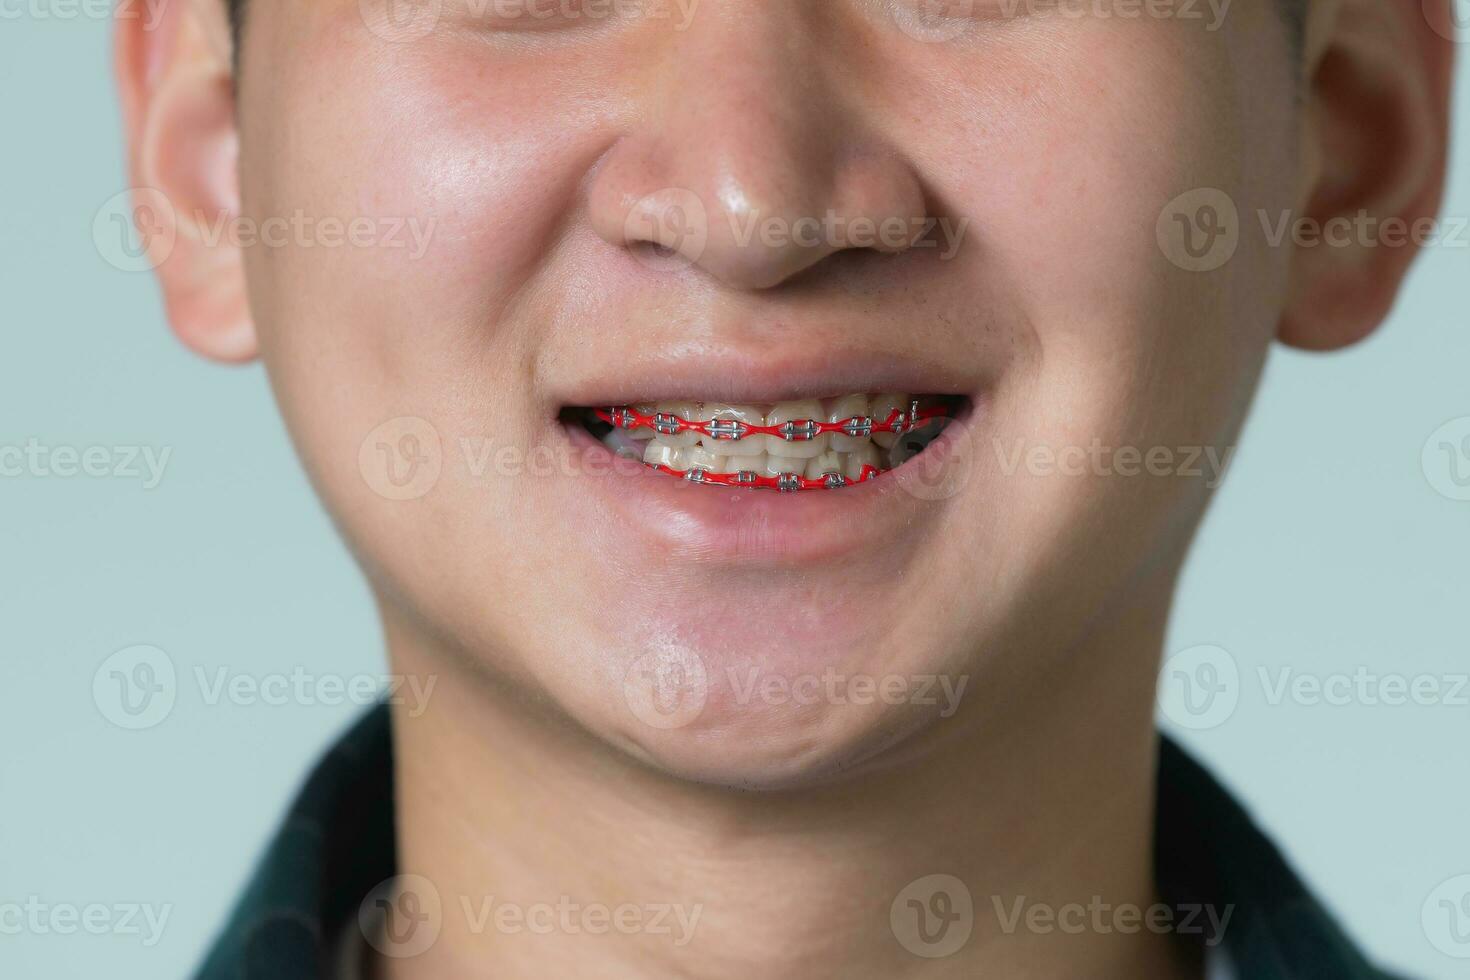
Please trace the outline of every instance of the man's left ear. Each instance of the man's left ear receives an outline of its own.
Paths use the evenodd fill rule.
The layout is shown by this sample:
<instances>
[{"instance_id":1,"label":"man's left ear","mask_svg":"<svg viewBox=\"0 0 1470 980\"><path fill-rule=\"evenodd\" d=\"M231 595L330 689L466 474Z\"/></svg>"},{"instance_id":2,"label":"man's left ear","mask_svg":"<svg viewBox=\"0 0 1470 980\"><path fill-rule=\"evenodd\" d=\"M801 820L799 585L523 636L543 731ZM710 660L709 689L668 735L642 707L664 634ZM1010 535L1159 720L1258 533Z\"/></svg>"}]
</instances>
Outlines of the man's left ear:
<instances>
[{"instance_id":1,"label":"man's left ear","mask_svg":"<svg viewBox=\"0 0 1470 980\"><path fill-rule=\"evenodd\" d=\"M237 227L240 209L237 169L238 149L229 33L224 0L169 0L158 17L116 17L115 57L117 82L123 108L135 215L146 215L150 227L138 230L156 251L151 257L163 291L168 318L178 339L195 352L218 361L241 362L255 358L259 348L249 311Z\"/></svg>"},{"instance_id":2,"label":"man's left ear","mask_svg":"<svg viewBox=\"0 0 1470 980\"><path fill-rule=\"evenodd\" d=\"M1417 249L1415 227L1437 216L1446 162L1454 44L1432 28L1421 0L1313 0L1306 33L1302 188L1296 217L1306 220L1315 240L1296 244L1288 299L1278 336L1287 345L1312 350L1330 350L1350 345L1368 336L1386 318ZM1430 0L1449 5L1457 0Z\"/></svg>"}]
</instances>

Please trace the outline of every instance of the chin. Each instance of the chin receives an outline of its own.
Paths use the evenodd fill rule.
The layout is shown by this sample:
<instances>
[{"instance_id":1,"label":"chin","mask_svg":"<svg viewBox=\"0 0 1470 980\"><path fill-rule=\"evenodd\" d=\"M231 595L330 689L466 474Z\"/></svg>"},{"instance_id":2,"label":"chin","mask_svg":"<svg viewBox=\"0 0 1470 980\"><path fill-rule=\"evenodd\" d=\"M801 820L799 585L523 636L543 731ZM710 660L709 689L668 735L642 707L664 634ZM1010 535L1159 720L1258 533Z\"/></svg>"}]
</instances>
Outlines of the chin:
<instances>
[{"instance_id":1,"label":"chin","mask_svg":"<svg viewBox=\"0 0 1470 980\"><path fill-rule=\"evenodd\" d=\"M772 707L722 703L718 692L706 707L707 715L679 729L659 729L638 718L617 725L609 737L613 745L648 768L682 781L753 792L785 792L822 787L874 774L922 755L941 729L956 723L956 718L941 718L936 711L911 706L834 704Z\"/></svg>"},{"instance_id":2,"label":"chin","mask_svg":"<svg viewBox=\"0 0 1470 980\"><path fill-rule=\"evenodd\" d=\"M822 785L877 771L934 745L940 733L954 731L965 722L973 693L969 668L946 632L922 634L887 616L889 610L874 602L865 616L858 606L840 607L835 614L841 622L811 622L796 600L789 609L768 601L758 625L734 628L720 615L682 620L655 612L623 619L622 632L580 647L568 642L557 652L565 664L595 664L592 669L559 670L549 681L562 711L615 749L654 770L682 780L746 790L777 791ZM683 594L700 610L716 604L713 595Z\"/></svg>"}]
</instances>

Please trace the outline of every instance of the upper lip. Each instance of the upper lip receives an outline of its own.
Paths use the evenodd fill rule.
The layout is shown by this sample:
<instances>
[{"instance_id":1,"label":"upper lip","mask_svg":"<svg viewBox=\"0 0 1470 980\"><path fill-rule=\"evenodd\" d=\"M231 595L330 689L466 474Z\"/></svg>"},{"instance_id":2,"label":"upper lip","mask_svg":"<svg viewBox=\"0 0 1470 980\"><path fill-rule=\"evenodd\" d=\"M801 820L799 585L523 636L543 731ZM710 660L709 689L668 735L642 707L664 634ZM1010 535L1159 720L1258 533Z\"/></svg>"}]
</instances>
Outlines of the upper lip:
<instances>
[{"instance_id":1,"label":"upper lip","mask_svg":"<svg viewBox=\"0 0 1470 980\"><path fill-rule=\"evenodd\" d=\"M569 370L564 362L558 365L560 378L543 382L552 413L568 406L610 406L679 398L740 404L766 404L797 399L835 397L851 393L898 392L912 394L975 395L985 382L972 369L945 362L941 351L934 358L858 345L808 342L797 336L776 343L748 344L687 341L668 348L641 342L631 348L600 349Z\"/></svg>"}]
</instances>

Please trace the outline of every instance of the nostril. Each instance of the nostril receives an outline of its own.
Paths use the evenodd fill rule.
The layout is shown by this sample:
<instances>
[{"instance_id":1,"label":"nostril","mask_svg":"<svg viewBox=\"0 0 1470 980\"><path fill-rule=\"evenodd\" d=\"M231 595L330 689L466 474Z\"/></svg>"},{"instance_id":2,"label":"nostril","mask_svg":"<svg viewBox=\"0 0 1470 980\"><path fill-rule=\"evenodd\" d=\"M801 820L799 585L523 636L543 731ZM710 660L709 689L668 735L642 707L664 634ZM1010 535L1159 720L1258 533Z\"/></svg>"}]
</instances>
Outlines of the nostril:
<instances>
[{"instance_id":1,"label":"nostril","mask_svg":"<svg viewBox=\"0 0 1470 980\"><path fill-rule=\"evenodd\" d=\"M678 257L679 253L677 249L657 242L635 242L629 246L636 257L662 263Z\"/></svg>"}]
</instances>

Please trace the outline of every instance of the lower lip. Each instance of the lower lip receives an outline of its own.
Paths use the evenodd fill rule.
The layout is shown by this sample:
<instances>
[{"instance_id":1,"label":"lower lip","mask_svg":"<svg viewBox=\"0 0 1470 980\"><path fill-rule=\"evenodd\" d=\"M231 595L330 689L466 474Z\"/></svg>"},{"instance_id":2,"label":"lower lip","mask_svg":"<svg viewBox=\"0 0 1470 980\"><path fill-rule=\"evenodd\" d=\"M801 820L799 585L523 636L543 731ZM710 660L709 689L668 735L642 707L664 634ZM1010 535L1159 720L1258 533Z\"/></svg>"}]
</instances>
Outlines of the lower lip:
<instances>
[{"instance_id":1,"label":"lower lip","mask_svg":"<svg viewBox=\"0 0 1470 980\"><path fill-rule=\"evenodd\" d=\"M934 519L943 509L942 502L921 499L903 489L894 469L862 483L837 489L791 493L693 484L614 454L583 428L557 423L582 461L577 491L592 507L584 515L604 529L616 518L616 531L626 528L669 558L684 561L741 562L800 565L844 558L865 550L892 548L899 536L912 537L921 532L920 522ZM961 427L953 424L931 444L926 453L953 436Z\"/></svg>"}]
</instances>

